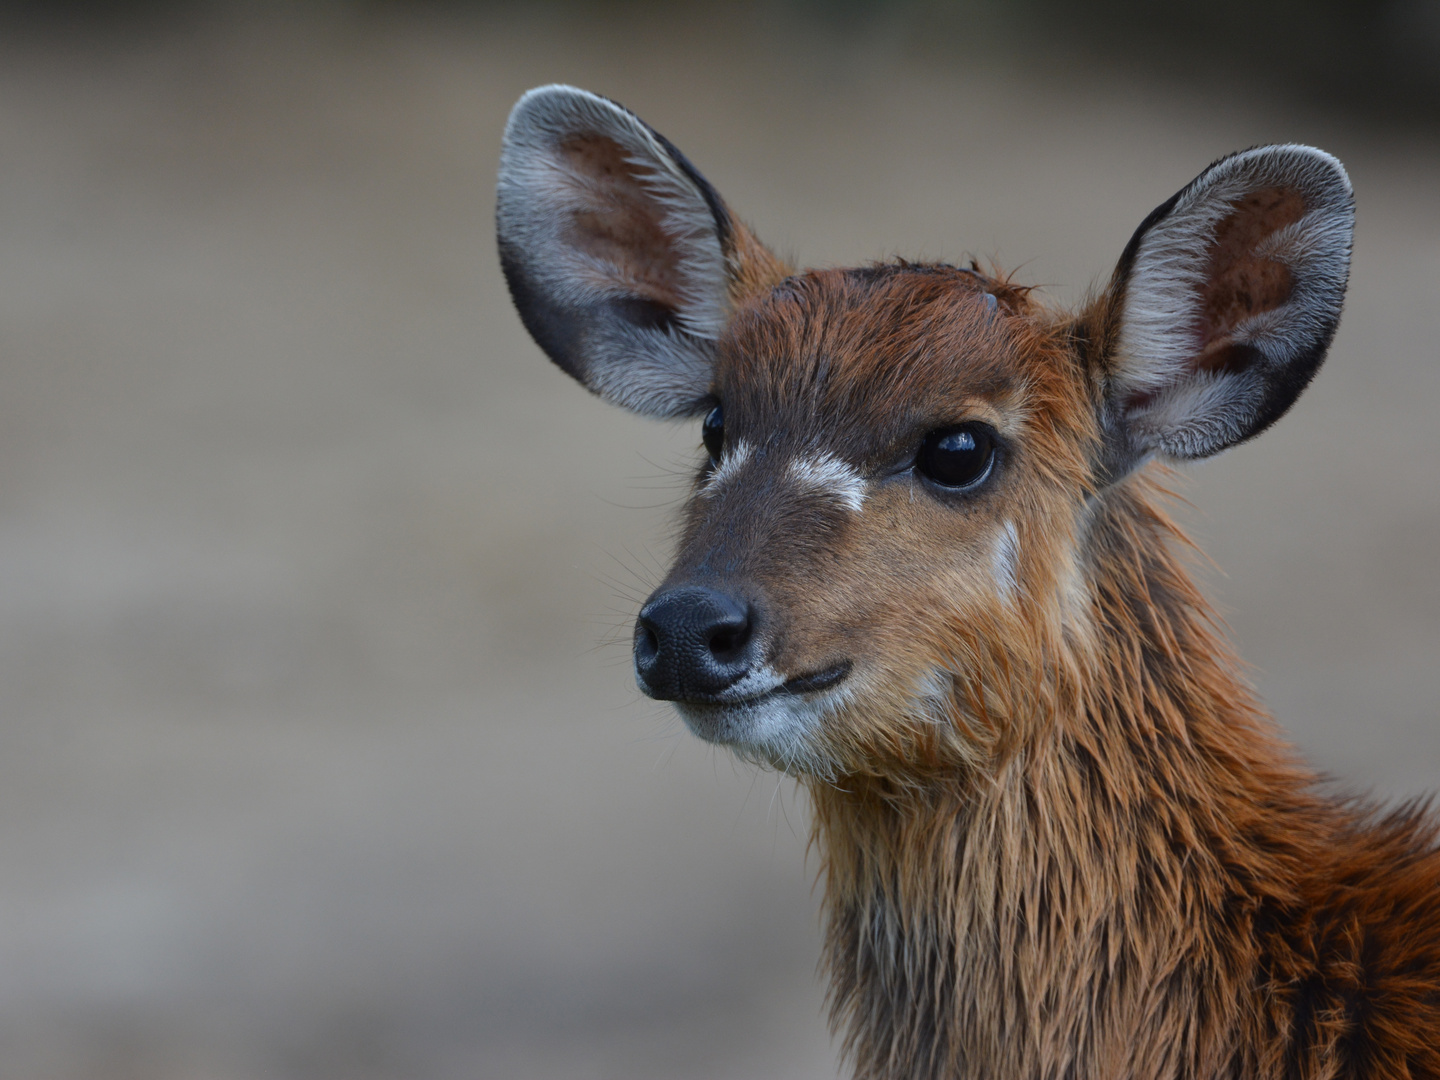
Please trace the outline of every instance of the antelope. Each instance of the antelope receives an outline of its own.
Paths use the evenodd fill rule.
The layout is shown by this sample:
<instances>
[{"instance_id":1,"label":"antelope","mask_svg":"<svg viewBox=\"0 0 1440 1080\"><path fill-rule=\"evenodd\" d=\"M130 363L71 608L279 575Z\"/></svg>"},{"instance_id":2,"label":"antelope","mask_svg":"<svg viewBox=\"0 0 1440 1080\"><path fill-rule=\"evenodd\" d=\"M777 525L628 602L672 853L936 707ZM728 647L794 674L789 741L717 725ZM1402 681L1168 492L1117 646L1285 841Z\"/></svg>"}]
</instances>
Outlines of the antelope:
<instances>
[{"instance_id":1,"label":"antelope","mask_svg":"<svg viewBox=\"0 0 1440 1080\"><path fill-rule=\"evenodd\" d=\"M1334 336L1347 286L1354 212L1352 187L1340 161L1306 145L1265 145L1219 159L1142 220L1106 284L1075 312L1055 310L999 270L895 260L853 269L796 270L769 252L676 147L623 107L581 89L546 85L521 97L504 132L496 215L501 266L524 326L554 363L600 397L651 417L700 418L704 456L685 504L674 566L638 613L632 654L640 691L673 704L694 735L798 778L812 805L813 844L820 857L831 1024L857 1080L1209 1080L1318 1080L1440 1077L1440 862L1436 820L1420 805L1387 810L1328 794L1278 734L1188 571L1188 546L1165 510L1171 463L1208 457L1259 434L1283 415L1316 373Z\"/></svg>"}]
</instances>

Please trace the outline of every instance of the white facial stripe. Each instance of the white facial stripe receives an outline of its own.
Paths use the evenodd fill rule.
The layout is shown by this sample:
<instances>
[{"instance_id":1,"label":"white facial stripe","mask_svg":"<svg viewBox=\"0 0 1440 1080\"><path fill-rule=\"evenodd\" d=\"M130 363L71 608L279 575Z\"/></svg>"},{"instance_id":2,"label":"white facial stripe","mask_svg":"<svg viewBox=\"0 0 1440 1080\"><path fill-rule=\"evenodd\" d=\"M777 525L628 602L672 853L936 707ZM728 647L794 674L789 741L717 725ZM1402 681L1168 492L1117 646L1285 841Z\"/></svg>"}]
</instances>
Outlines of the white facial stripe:
<instances>
[{"instance_id":1,"label":"white facial stripe","mask_svg":"<svg viewBox=\"0 0 1440 1080\"><path fill-rule=\"evenodd\" d=\"M860 512L867 492L865 479L852 466L828 453L812 457L797 458L791 461L789 470L792 480L800 487L819 492L839 500L850 512Z\"/></svg>"},{"instance_id":2,"label":"white facial stripe","mask_svg":"<svg viewBox=\"0 0 1440 1080\"><path fill-rule=\"evenodd\" d=\"M788 469L790 479L801 489L835 499L853 513L862 509L866 493L866 481L857 470L833 455L826 453L821 455L792 459ZM754 456L752 446L743 440L736 440L734 444L727 447L721 460L701 487L700 496L708 498L714 497L724 485L730 482L741 472Z\"/></svg>"},{"instance_id":3,"label":"white facial stripe","mask_svg":"<svg viewBox=\"0 0 1440 1080\"><path fill-rule=\"evenodd\" d=\"M1018 554L1018 534L1014 521L1007 521L997 540L992 558L992 570L1000 595L1008 601L1013 600L1018 589L1017 572Z\"/></svg>"},{"instance_id":4,"label":"white facial stripe","mask_svg":"<svg viewBox=\"0 0 1440 1080\"><path fill-rule=\"evenodd\" d=\"M732 446L728 446L723 454L721 462L715 467L700 489L700 495L707 498L714 497L722 486L734 478L745 467L752 455L752 446L743 440L736 440Z\"/></svg>"}]
</instances>

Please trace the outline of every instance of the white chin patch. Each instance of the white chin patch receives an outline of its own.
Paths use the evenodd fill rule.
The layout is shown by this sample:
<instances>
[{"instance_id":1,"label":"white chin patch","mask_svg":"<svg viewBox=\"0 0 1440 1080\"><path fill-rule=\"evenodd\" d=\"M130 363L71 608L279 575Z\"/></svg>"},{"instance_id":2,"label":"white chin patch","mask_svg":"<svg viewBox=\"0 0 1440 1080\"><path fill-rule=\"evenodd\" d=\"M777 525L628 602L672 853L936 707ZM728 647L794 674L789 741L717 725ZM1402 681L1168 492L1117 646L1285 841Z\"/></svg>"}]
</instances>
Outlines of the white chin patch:
<instances>
[{"instance_id":1,"label":"white chin patch","mask_svg":"<svg viewBox=\"0 0 1440 1080\"><path fill-rule=\"evenodd\" d=\"M704 740L730 747L743 757L762 760L790 774L822 774L830 771L818 747L820 730L825 718L839 709L848 696L848 690L842 686L811 694L771 693L759 699L737 704L702 705L676 702L677 710L691 732Z\"/></svg>"}]
</instances>

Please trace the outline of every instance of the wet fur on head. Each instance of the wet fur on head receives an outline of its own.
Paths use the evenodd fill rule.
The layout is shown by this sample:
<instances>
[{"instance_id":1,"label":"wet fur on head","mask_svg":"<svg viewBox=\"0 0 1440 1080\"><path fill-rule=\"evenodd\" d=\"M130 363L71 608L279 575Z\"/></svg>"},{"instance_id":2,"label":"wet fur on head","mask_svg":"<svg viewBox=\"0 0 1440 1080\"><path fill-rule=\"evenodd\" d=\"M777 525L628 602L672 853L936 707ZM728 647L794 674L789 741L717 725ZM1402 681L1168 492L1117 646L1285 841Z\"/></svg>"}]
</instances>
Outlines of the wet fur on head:
<instances>
[{"instance_id":1,"label":"wet fur on head","mask_svg":"<svg viewBox=\"0 0 1440 1080\"><path fill-rule=\"evenodd\" d=\"M763 248L677 150L622 107L572 88L547 87L521 100L507 130L497 220L503 264L522 317L548 355L591 390L643 413L676 416L721 410L682 520L677 559L661 590L725 596L759 660L709 698L678 702L695 733L799 777L814 802L813 844L822 865L831 1015L859 1080L1335 1080L1440 1078L1440 864L1435 821L1420 805L1386 813L1324 794L1257 702L1185 563L1188 546L1165 512L1166 462L1207 456L1252 437L1284 414L1320 366L1338 321L1349 265L1354 196L1340 163L1308 146L1259 147L1217 161L1142 221L1105 288L1077 312L1053 311L997 270L892 261L858 269L792 272ZM941 484L919 466L932 435L979 430L992 448L981 481Z\"/></svg>"}]
</instances>

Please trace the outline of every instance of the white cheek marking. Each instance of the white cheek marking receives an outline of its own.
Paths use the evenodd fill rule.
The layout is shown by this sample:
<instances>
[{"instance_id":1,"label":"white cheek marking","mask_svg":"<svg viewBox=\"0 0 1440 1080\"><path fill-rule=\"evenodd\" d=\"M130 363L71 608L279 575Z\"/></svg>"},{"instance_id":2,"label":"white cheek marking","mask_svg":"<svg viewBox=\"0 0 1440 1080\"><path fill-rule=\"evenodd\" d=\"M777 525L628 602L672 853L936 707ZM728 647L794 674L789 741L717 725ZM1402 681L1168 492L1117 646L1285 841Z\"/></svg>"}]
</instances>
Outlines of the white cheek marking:
<instances>
[{"instance_id":1,"label":"white cheek marking","mask_svg":"<svg viewBox=\"0 0 1440 1080\"><path fill-rule=\"evenodd\" d=\"M848 464L830 454L822 454L816 457L793 459L790 464L790 476L796 484L836 498L852 512L860 512L866 493L866 482L859 472Z\"/></svg>"},{"instance_id":2,"label":"white cheek marking","mask_svg":"<svg viewBox=\"0 0 1440 1080\"><path fill-rule=\"evenodd\" d=\"M743 440L738 440L723 453L721 462L715 467L700 489L700 495L709 498L718 493L719 488L732 479L742 470L752 456L752 447Z\"/></svg>"},{"instance_id":3,"label":"white cheek marking","mask_svg":"<svg viewBox=\"0 0 1440 1080\"><path fill-rule=\"evenodd\" d=\"M1007 521L997 540L992 558L992 570L999 592L1008 601L1013 601L1017 591L1018 534L1014 521Z\"/></svg>"}]
</instances>

